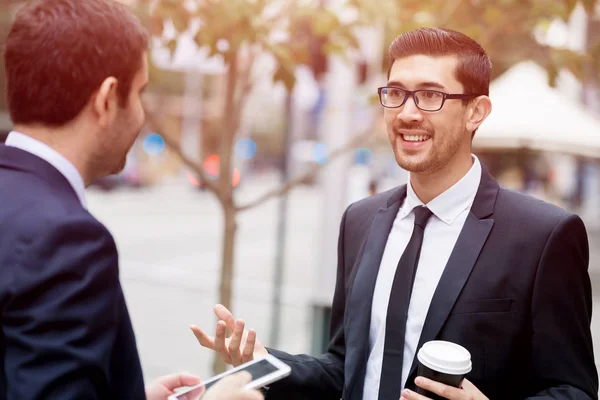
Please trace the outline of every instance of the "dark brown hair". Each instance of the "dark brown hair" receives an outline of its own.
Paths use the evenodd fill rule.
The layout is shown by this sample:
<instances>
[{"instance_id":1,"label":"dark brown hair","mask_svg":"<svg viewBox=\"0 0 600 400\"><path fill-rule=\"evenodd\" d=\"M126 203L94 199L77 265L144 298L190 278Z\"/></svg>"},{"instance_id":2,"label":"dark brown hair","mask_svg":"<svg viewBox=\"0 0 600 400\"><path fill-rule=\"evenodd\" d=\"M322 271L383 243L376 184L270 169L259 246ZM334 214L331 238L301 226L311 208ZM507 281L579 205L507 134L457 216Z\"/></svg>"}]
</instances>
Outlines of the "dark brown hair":
<instances>
[{"instance_id":1,"label":"dark brown hair","mask_svg":"<svg viewBox=\"0 0 600 400\"><path fill-rule=\"evenodd\" d=\"M489 88L492 64L484 49L473 39L462 33L447 29L424 27L398 35L389 47L390 69L395 60L412 55L443 56L457 56L459 61L456 71L456 78L464 86L464 93L483 95L489 95Z\"/></svg>"},{"instance_id":2,"label":"dark brown hair","mask_svg":"<svg viewBox=\"0 0 600 400\"><path fill-rule=\"evenodd\" d=\"M134 76L141 68L142 57L148 46L148 36L142 25L126 6L111 0L37 0L23 6L17 14L8 36L4 53L7 101L12 122L16 124L39 123L52 126L61 126L76 118L105 79L112 76L119 80L117 89L120 105L126 105Z\"/></svg>"}]
</instances>

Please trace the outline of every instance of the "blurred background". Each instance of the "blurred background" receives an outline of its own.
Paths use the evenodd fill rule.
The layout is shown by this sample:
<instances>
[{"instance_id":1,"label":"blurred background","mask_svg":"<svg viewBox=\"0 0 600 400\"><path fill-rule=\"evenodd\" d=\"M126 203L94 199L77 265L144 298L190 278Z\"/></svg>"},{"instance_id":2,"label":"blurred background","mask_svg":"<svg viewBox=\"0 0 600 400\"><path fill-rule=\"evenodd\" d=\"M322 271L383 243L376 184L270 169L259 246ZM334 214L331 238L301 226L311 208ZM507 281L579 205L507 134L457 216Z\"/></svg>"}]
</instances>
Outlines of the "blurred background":
<instances>
[{"instance_id":1,"label":"blurred background","mask_svg":"<svg viewBox=\"0 0 600 400\"><path fill-rule=\"evenodd\" d=\"M587 226L590 244L590 274L594 288L594 333L596 360L600 360L600 160L600 0L452 0L444 2L429 0L135 0L125 1L153 34L150 49L151 79L145 99L148 120L121 174L97 181L88 190L89 210L111 230L119 247L121 276L147 380L182 369L207 377L222 368L209 351L200 347L188 327L191 323L213 332L216 324L211 307L222 302L258 332L260 342L289 352L322 353L326 346L336 267L337 234L341 215L351 202L407 182L407 173L398 167L387 141L382 109L376 98L377 87L386 84L387 46L397 34L423 25L458 29L479 41L491 56L494 70L491 91L493 112L474 137L474 152L502 185L557 204L581 215ZM23 1L3 0L0 6L0 46L6 37L11 19ZM0 141L12 129L3 95L0 99Z\"/></svg>"}]
</instances>

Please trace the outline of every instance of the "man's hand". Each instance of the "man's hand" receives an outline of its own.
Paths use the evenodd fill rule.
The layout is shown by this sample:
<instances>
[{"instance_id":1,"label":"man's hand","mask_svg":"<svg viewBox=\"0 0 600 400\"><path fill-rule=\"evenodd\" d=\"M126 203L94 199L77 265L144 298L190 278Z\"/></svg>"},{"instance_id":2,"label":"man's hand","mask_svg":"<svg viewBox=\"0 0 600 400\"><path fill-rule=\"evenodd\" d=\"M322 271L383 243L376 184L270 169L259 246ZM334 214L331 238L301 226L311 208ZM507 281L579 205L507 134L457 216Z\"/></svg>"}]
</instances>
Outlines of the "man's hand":
<instances>
[{"instance_id":1,"label":"man's hand","mask_svg":"<svg viewBox=\"0 0 600 400\"><path fill-rule=\"evenodd\" d=\"M219 304L214 307L214 312L219 320L217 324L215 337L208 336L206 333L196 326L192 325L191 329L201 346L215 351L223 358L226 363L237 366L252 360L266 357L268 353L266 349L257 339L255 330L245 330L245 322L242 320L236 320L227 308ZM231 338L226 338L226 333L227 327L232 333Z\"/></svg>"},{"instance_id":2,"label":"man's hand","mask_svg":"<svg viewBox=\"0 0 600 400\"><path fill-rule=\"evenodd\" d=\"M263 400L264 396L257 390L252 390L244 389L244 386L251 381L252 377L250 373L244 371L224 378L210 388L202 398L202 400Z\"/></svg>"},{"instance_id":3,"label":"man's hand","mask_svg":"<svg viewBox=\"0 0 600 400\"><path fill-rule=\"evenodd\" d=\"M166 400L171 395L175 393L175 389L185 386L191 386L200 383L200 378L186 373L180 373L182 374L177 374L160 377L146 388L146 396L147 400ZM203 391L203 389L198 391L197 395L199 396Z\"/></svg>"},{"instance_id":4,"label":"man's hand","mask_svg":"<svg viewBox=\"0 0 600 400\"><path fill-rule=\"evenodd\" d=\"M213 386L202 396L202 400L263 400L264 396L257 390L252 390L244 389L244 386L250 382L252 378L251 374L247 372L241 372L226 377L222 379ZM200 379L194 376L187 374L177 374L162 377L158 379L146 388L146 394L147 400L167 400L168 396L174 394L176 389L185 386L192 386L200 383ZM204 388L202 387L185 395L186 400L198 400L204 392Z\"/></svg>"},{"instance_id":5,"label":"man's hand","mask_svg":"<svg viewBox=\"0 0 600 400\"><path fill-rule=\"evenodd\" d=\"M435 393L449 400L488 400L488 398L479 391L471 382L466 379L463 379L462 388L456 388L439 383L423 377L418 377L414 380L416 385L431 392ZM430 400L430 399L409 390L403 390L401 400Z\"/></svg>"}]
</instances>

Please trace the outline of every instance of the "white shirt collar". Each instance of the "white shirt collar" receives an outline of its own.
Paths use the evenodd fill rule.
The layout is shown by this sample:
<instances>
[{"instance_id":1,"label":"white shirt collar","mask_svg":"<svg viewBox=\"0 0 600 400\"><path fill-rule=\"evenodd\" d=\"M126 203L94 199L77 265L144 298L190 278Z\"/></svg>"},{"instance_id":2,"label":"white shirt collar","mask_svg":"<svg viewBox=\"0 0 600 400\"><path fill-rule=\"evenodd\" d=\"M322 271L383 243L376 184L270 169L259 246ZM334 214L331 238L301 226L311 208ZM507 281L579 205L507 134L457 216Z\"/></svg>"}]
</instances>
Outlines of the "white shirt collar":
<instances>
[{"instance_id":1,"label":"white shirt collar","mask_svg":"<svg viewBox=\"0 0 600 400\"><path fill-rule=\"evenodd\" d=\"M31 137L16 131L13 131L9 133L4 145L21 149L30 153L46 161L58 170L67 180L73 188L79 199L83 207L87 210L84 181L76 167L72 163L59 153L47 145Z\"/></svg>"},{"instance_id":2,"label":"white shirt collar","mask_svg":"<svg viewBox=\"0 0 600 400\"><path fill-rule=\"evenodd\" d=\"M481 178L482 170L480 162L476 156L472 154L473 160L473 164L467 174L451 187L429 202L427 206L437 218L449 225L467 208L471 206L478 190ZM425 205L417 196L413 189L409 179L407 186L407 197L400 211L400 217L404 219L415 207Z\"/></svg>"}]
</instances>

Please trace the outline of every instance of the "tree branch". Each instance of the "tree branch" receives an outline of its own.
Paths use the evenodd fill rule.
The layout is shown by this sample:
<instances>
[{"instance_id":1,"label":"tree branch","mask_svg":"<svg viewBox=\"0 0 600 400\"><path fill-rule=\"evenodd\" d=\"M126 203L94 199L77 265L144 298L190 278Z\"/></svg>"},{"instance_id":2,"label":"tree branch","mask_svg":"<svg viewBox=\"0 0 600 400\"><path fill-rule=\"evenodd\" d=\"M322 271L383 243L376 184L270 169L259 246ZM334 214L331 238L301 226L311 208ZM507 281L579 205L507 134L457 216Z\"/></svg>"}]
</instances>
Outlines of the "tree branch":
<instances>
[{"instance_id":1,"label":"tree branch","mask_svg":"<svg viewBox=\"0 0 600 400\"><path fill-rule=\"evenodd\" d=\"M305 173L299 175L275 189L264 194L258 198L244 205L236 207L236 211L239 212L245 211L260 205L271 199L285 194L301 183L316 176L319 172L334 160L348 152L365 143L367 140L373 137L371 130L363 134L358 135L351 139L347 144L332 152L329 156L327 162L313 165L310 170Z\"/></svg>"},{"instance_id":2,"label":"tree branch","mask_svg":"<svg viewBox=\"0 0 600 400\"><path fill-rule=\"evenodd\" d=\"M198 163L185 156L181 150L180 144L173 140L171 136L167 134L162 124L158 122L153 113L149 112L146 115L146 122L155 130L161 133L167 147L173 151L182 162L196 173L201 184L207 188L212 192L221 200L221 195L216 185L212 181L208 179L203 167Z\"/></svg>"}]
</instances>

